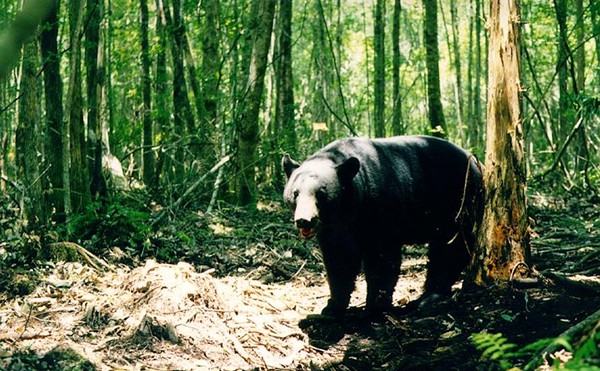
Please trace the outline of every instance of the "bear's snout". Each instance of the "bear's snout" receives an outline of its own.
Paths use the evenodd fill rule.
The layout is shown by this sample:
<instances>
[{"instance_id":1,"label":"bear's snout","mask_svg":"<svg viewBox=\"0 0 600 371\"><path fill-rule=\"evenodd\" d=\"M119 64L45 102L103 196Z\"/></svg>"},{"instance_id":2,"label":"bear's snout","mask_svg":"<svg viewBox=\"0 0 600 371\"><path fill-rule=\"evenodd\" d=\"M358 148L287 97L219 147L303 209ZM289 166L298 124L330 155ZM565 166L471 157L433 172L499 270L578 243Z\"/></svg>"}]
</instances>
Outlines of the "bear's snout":
<instances>
[{"instance_id":1,"label":"bear's snout","mask_svg":"<svg viewBox=\"0 0 600 371\"><path fill-rule=\"evenodd\" d=\"M300 237L307 239L312 238L317 232L317 224L319 224L319 217L315 217L309 220L305 219L298 219L294 220L294 224L296 224L296 227L300 233Z\"/></svg>"},{"instance_id":2,"label":"bear's snout","mask_svg":"<svg viewBox=\"0 0 600 371\"><path fill-rule=\"evenodd\" d=\"M296 227L301 229L304 228L304 229L315 228L317 224L317 218L312 218L311 220L301 219L295 220Z\"/></svg>"},{"instance_id":3,"label":"bear's snout","mask_svg":"<svg viewBox=\"0 0 600 371\"><path fill-rule=\"evenodd\" d=\"M318 218L315 217L310 220L302 219L295 220L295 226L299 229L300 237L308 239L312 238L316 233L316 227L318 223Z\"/></svg>"}]
</instances>

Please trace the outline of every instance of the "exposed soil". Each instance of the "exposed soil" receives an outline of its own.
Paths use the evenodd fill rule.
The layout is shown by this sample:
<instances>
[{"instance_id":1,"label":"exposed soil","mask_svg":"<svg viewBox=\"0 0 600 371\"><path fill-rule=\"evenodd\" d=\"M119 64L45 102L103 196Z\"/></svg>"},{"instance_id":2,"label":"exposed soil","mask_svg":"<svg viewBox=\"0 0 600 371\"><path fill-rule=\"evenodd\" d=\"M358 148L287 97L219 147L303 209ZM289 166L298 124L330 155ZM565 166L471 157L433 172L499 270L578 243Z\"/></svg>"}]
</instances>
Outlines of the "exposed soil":
<instances>
[{"instance_id":1,"label":"exposed soil","mask_svg":"<svg viewBox=\"0 0 600 371\"><path fill-rule=\"evenodd\" d=\"M477 332L501 333L513 343L524 345L542 338L555 337L600 309L598 254L600 247L598 204L581 200L571 205L532 196L532 217L535 221L532 245L534 266L544 273L537 282L516 282L506 287L466 292L457 285L453 298L438 302L435 307L416 310L407 304L419 296L424 279L425 260L423 247L408 248L394 299L397 310L377 318L366 318L363 314L365 283L360 278L346 318L334 320L316 315L327 302L328 292L325 278L318 268L309 270L310 258L296 254L293 250L275 253L262 243L243 247L246 257L265 264L226 273L184 263L173 265L147 261L134 268L115 263L96 267L76 262L60 262L46 267L42 279L32 294L1 301L0 307L0 369L100 369L152 370L243 369L428 370L487 370L499 367L481 358L481 352L475 349L469 336ZM278 278L281 271L289 272L284 280ZM262 221L252 220L254 226Z\"/></svg>"}]
</instances>

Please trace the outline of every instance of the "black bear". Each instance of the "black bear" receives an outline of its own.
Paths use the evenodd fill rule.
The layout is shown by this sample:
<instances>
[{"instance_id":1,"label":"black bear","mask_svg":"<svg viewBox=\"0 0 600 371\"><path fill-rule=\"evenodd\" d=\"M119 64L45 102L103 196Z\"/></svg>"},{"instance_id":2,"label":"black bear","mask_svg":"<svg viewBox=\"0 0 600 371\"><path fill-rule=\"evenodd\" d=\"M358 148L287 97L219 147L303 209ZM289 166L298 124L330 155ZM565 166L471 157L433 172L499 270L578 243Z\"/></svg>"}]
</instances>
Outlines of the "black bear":
<instances>
[{"instance_id":1,"label":"black bear","mask_svg":"<svg viewBox=\"0 0 600 371\"><path fill-rule=\"evenodd\" d=\"M450 294L451 289L468 263L483 209L482 169L476 158L465 150L445 140L427 136L400 136L386 139L347 138L335 141L320 150L301 164L284 155L282 165L287 177L283 198L292 210L295 224L302 238L310 238L316 235L321 249L330 289L330 298L327 305L322 311L322 315L340 315L346 310L362 262L367 283L367 295L366 308L368 312L381 312L391 307L393 293L400 271L402 244L429 243L427 275L422 299Z\"/></svg>"}]
</instances>

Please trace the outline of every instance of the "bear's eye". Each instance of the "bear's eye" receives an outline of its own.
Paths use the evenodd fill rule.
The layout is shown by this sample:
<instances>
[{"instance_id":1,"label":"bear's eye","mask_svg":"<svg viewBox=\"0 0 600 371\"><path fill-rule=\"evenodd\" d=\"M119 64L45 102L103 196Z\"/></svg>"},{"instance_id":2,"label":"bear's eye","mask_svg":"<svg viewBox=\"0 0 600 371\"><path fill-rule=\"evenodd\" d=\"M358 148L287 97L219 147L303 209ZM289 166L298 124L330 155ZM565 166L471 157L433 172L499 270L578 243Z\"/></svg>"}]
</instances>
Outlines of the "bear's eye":
<instances>
[{"instance_id":1,"label":"bear's eye","mask_svg":"<svg viewBox=\"0 0 600 371\"><path fill-rule=\"evenodd\" d=\"M293 193L294 202L298 197L299 195L299 190L295 190Z\"/></svg>"},{"instance_id":2,"label":"bear's eye","mask_svg":"<svg viewBox=\"0 0 600 371\"><path fill-rule=\"evenodd\" d=\"M322 202L326 201L327 197L327 195L324 189L318 189L315 193L315 194L317 201L318 202Z\"/></svg>"}]
</instances>

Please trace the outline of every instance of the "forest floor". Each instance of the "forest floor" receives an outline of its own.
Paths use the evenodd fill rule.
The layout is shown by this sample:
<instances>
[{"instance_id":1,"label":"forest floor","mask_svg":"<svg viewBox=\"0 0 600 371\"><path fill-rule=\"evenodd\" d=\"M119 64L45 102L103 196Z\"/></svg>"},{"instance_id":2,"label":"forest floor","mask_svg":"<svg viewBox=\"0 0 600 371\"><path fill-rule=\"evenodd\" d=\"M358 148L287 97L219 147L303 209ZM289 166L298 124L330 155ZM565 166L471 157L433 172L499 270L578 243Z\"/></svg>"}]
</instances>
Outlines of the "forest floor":
<instances>
[{"instance_id":1,"label":"forest floor","mask_svg":"<svg viewBox=\"0 0 600 371\"><path fill-rule=\"evenodd\" d=\"M420 296L426 262L424 247L408 247L394 299L397 310L378 318L365 318L361 315L365 297L365 281L360 277L347 316L335 321L316 315L326 305L328 290L315 241L302 242L296 239L286 211L277 203L266 205L250 217L243 211L223 212L218 220L197 214L196 225L213 230L213 235L203 241L211 246L189 254L188 263L165 264L150 260L126 265L117 259L106 262L88 254L81 261L50 263L39 269L35 288L30 294L10 297L0 295L0 370L58 369L81 370L186 370L209 369L236 370L262 369L351 370L383 369L388 370L486 370L504 367L483 358L469 337L475 333L499 333L520 347L540 339L556 337L600 310L600 209L597 203L586 199L557 200L535 195L530 197L533 264L540 274L535 282L516 282L504 288L495 287L478 291L461 291L458 284L452 298L425 310L410 310L406 304ZM210 265L199 256L219 256L219 264ZM589 329L579 331L575 340L579 341L589 333ZM516 359L509 361L522 367L529 359ZM569 357L562 350L555 357ZM210 248L223 250L220 256Z\"/></svg>"}]
</instances>

